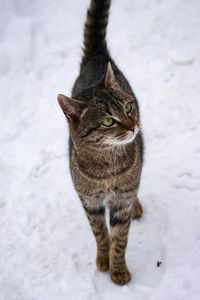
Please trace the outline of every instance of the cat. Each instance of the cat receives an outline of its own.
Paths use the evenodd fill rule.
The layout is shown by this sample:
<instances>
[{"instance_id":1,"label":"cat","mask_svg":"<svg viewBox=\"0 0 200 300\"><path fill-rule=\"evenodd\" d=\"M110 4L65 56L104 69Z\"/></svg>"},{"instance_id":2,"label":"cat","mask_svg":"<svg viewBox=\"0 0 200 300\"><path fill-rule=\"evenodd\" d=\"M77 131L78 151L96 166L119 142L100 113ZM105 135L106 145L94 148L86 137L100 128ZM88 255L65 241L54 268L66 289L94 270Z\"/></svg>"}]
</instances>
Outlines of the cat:
<instances>
[{"instance_id":1,"label":"cat","mask_svg":"<svg viewBox=\"0 0 200 300\"><path fill-rule=\"evenodd\" d=\"M110 278L115 284L124 285L132 278L126 264L125 255L129 228L132 218L141 218L143 211L142 207L137 197L143 160L143 138L140 123L138 102L128 82L111 57L108 50L106 40L106 31L111 0L91 0L84 28L84 43L83 56L80 68L80 73L74 84L71 98L63 95L58 95L58 101L67 119L70 133L69 144L70 169L73 183L81 201L96 240L97 247L96 266L101 271L109 271ZM110 211L110 230L107 229L105 218L105 205Z\"/></svg>"}]
</instances>

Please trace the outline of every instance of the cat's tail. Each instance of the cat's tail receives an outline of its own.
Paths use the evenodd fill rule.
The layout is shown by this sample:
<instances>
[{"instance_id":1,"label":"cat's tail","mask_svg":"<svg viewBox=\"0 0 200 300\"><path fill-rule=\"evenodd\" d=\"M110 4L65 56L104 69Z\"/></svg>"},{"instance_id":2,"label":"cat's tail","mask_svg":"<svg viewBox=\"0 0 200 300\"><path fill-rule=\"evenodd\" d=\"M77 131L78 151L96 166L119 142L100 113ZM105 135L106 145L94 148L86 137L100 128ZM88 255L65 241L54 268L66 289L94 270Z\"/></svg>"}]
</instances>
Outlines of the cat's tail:
<instances>
[{"instance_id":1,"label":"cat's tail","mask_svg":"<svg viewBox=\"0 0 200 300\"><path fill-rule=\"evenodd\" d=\"M91 54L106 53L107 53L106 33L107 25L108 21L109 11L111 0L91 0L90 5L90 6L87 12L87 16L84 29L84 48L83 50L84 54L83 59L87 59Z\"/></svg>"}]
</instances>

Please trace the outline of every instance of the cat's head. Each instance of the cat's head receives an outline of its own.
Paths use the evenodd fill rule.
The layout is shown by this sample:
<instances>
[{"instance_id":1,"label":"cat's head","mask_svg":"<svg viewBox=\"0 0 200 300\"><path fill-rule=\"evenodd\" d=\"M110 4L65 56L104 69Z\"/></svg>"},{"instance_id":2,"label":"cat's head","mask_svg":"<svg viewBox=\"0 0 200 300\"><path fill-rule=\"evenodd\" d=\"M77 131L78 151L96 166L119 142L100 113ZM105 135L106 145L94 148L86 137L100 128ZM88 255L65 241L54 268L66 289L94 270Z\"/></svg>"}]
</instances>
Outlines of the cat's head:
<instances>
[{"instance_id":1,"label":"cat's head","mask_svg":"<svg viewBox=\"0 0 200 300\"><path fill-rule=\"evenodd\" d=\"M108 63L107 71L101 81L96 87L86 91L77 99L73 99L62 95L58 95L58 101L68 121L70 129L70 132L73 142L80 145L90 146L98 148L101 147L108 147L126 145L134 140L140 129L137 104L135 98L131 95L121 90L116 80L110 63Z\"/></svg>"}]
</instances>

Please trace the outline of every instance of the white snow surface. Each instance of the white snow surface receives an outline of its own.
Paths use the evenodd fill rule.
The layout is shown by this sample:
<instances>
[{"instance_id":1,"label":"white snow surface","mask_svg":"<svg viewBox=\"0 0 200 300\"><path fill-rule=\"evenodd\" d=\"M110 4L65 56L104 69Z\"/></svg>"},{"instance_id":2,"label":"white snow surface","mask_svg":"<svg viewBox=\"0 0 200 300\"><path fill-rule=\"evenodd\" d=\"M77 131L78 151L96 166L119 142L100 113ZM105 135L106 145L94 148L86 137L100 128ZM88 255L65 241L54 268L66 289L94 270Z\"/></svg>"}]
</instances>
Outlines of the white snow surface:
<instances>
[{"instance_id":1,"label":"white snow surface","mask_svg":"<svg viewBox=\"0 0 200 300\"><path fill-rule=\"evenodd\" d=\"M112 284L107 273L100 273L95 267L95 241L77 195L72 185L68 164L67 146L68 132L66 121L58 105L56 98L58 93L70 94L73 83L78 74L82 51L82 34L88 0L53 0L0 0L0 102L0 187L0 300L114 300L200 300L200 103L200 0L113 0L108 30L108 44L113 57L130 82L139 100L145 141L145 159L139 195L144 208L144 217L139 221L132 221L126 255L129 268L133 275L132 282L122 287ZM157 261L162 261L161 265L157 268Z\"/></svg>"}]
</instances>

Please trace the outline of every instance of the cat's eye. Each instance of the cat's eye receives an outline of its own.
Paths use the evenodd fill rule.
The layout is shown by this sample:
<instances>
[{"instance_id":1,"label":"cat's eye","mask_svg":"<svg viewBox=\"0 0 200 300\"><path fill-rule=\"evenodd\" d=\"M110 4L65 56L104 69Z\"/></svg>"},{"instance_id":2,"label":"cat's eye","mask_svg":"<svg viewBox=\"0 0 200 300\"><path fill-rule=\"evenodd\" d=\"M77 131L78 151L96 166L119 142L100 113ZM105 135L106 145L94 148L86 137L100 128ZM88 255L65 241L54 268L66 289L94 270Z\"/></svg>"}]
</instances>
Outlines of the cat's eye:
<instances>
[{"instance_id":1,"label":"cat's eye","mask_svg":"<svg viewBox=\"0 0 200 300\"><path fill-rule=\"evenodd\" d=\"M115 122L113 118L109 117L107 118L105 118L102 122L103 125L107 127L111 127L114 123Z\"/></svg>"},{"instance_id":2,"label":"cat's eye","mask_svg":"<svg viewBox=\"0 0 200 300\"><path fill-rule=\"evenodd\" d=\"M129 103L127 105L126 103L125 109L124 109L127 114L131 112L132 110L132 105L133 104Z\"/></svg>"}]
</instances>

